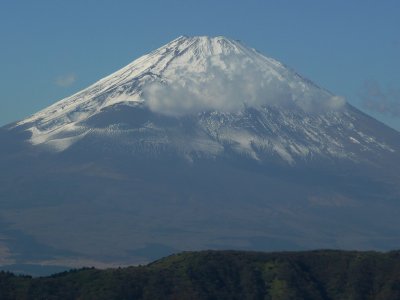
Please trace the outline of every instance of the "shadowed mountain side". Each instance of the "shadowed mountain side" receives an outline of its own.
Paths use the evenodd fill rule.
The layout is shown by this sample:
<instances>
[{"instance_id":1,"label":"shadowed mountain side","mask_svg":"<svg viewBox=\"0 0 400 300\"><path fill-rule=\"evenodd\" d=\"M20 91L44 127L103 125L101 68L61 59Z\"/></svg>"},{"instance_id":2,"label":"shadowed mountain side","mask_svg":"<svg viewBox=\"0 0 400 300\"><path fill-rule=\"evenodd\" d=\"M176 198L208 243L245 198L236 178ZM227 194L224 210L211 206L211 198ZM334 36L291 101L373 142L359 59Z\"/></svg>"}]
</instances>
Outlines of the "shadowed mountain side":
<instances>
[{"instance_id":1,"label":"shadowed mountain side","mask_svg":"<svg viewBox=\"0 0 400 300\"><path fill-rule=\"evenodd\" d=\"M146 154L134 156L123 147L121 151L103 146L101 139L88 138L59 154L29 150L6 161L14 166L1 173L0 199L3 242L17 262L63 265L66 259L73 261L69 266L80 266L88 259L93 259L92 265L108 264L115 265L146 262L175 250L216 249L234 248L238 249L275 250L324 248L394 249L400 242L396 229L400 226L397 207L398 193L394 185L370 175L372 169L329 162L330 169L325 168L285 165L280 162L261 163L228 151L224 157L211 159L200 157L188 160L167 150L157 157ZM33 247L29 240L43 248Z\"/></svg>"}]
</instances>

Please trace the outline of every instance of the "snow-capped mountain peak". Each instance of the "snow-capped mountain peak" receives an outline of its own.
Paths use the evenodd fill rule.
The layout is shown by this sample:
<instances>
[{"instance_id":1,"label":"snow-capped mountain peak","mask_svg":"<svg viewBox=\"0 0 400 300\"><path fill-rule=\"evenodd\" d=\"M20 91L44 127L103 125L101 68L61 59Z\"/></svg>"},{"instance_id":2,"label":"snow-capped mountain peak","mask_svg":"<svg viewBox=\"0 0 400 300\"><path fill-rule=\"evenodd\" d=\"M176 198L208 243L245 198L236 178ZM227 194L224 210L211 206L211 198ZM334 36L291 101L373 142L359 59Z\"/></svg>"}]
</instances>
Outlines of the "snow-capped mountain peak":
<instances>
[{"instance_id":1,"label":"snow-capped mountain peak","mask_svg":"<svg viewBox=\"0 0 400 300\"><path fill-rule=\"evenodd\" d=\"M302 97L308 101L312 97L321 101L332 96L327 92L315 86L309 81L304 79L274 59L265 57L253 49L243 46L240 42L220 36L212 38L207 36L191 37L182 36L150 53L139 58L120 70L102 79L85 89L54 104L20 123L21 124L39 120L43 124L61 119L61 123L69 123L81 120L96 113L105 107L123 102L134 102L143 101L143 92L150 83L167 83L184 87L188 90L192 89L195 94L200 88L204 98L214 96L213 102L218 103L223 93L206 95L208 91L216 88L215 80L226 81L217 83L222 85L226 83L232 86L220 86L221 91L214 91L234 94L233 87L233 83L246 91L240 99L233 99L241 104L252 99L256 104L265 101L278 101L283 99L263 100L257 92L271 93L271 98L282 97L279 93L285 93L279 89L289 88L292 93L288 96L297 102ZM246 86L250 80L253 86Z\"/></svg>"},{"instance_id":2,"label":"snow-capped mountain peak","mask_svg":"<svg viewBox=\"0 0 400 300\"><path fill-rule=\"evenodd\" d=\"M267 57L237 41L220 36L216 37L199 36L195 37L181 36L156 50L139 58L120 70L102 79L85 89L52 105L17 124L25 127L32 132L31 143L35 145L43 145L58 151L63 151L88 135L109 136L124 136L124 143L136 150L143 141L155 148L167 145L189 157L194 153L205 155L219 155L229 147L240 153L259 160L268 153L292 164L299 158L304 159L317 156L358 159L358 152L379 150L394 151L389 145L375 137L356 128L358 113L340 98L319 87L279 62ZM132 128L127 128L124 120L113 119L109 124L98 126L92 120L119 109L128 110L146 110L157 116L169 118L184 118L191 115L196 128L190 137L176 128L172 129L148 120Z\"/></svg>"}]
</instances>

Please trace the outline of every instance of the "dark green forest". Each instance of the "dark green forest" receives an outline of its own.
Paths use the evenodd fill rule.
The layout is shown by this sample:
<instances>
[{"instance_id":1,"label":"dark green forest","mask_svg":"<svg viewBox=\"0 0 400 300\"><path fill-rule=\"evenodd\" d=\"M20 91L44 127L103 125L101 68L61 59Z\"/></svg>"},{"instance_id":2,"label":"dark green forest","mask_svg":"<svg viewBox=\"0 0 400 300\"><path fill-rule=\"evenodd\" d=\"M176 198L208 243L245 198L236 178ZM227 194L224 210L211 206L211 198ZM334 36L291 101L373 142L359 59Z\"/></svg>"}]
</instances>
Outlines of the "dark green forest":
<instances>
[{"instance_id":1,"label":"dark green forest","mask_svg":"<svg viewBox=\"0 0 400 300\"><path fill-rule=\"evenodd\" d=\"M400 250L386 253L346 251L320 250L320 251L263 253L259 252L223 251L186 252L170 256L144 266L102 270L87 268L60 273L47 277L33 278L29 276L17 275L7 272L0 272L0 299L153 299L330 299L386 299L400 299Z\"/></svg>"}]
</instances>

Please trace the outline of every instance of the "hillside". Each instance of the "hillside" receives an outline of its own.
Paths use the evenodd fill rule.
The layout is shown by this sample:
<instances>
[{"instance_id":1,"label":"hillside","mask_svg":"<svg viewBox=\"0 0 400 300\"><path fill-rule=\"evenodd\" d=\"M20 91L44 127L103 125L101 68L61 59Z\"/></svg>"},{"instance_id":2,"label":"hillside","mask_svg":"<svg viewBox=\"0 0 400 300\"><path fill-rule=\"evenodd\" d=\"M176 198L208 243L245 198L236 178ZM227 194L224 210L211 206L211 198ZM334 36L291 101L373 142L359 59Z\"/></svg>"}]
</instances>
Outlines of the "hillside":
<instances>
[{"instance_id":1,"label":"hillside","mask_svg":"<svg viewBox=\"0 0 400 300\"><path fill-rule=\"evenodd\" d=\"M50 277L34 278L26 276L16 276L10 273L0 273L0 299L400 299L400 251L386 253L320 250L322 251L264 253L258 252L218 251L186 252L167 257L145 266L103 270L91 269L82 269L56 274Z\"/></svg>"}]
</instances>

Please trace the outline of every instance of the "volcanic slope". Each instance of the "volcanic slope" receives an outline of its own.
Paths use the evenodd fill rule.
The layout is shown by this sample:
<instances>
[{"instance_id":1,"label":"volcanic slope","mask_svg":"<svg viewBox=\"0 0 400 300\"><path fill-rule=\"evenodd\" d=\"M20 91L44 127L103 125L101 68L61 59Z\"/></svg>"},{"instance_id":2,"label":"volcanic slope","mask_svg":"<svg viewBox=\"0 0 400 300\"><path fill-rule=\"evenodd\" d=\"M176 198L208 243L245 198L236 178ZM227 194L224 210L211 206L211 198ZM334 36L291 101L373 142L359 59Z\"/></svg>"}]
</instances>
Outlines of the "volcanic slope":
<instances>
[{"instance_id":1,"label":"volcanic slope","mask_svg":"<svg viewBox=\"0 0 400 300\"><path fill-rule=\"evenodd\" d=\"M3 255L2 264L37 264L77 266L87 265L108 266L148 261L179 250L222 249L287 250L321 248L389 249L398 247L400 240L399 198L400 134L351 106L342 98L319 87L279 62L245 46L240 42L222 37L180 37L87 88L23 120L1 128L0 163L0 251Z\"/></svg>"}]
</instances>

